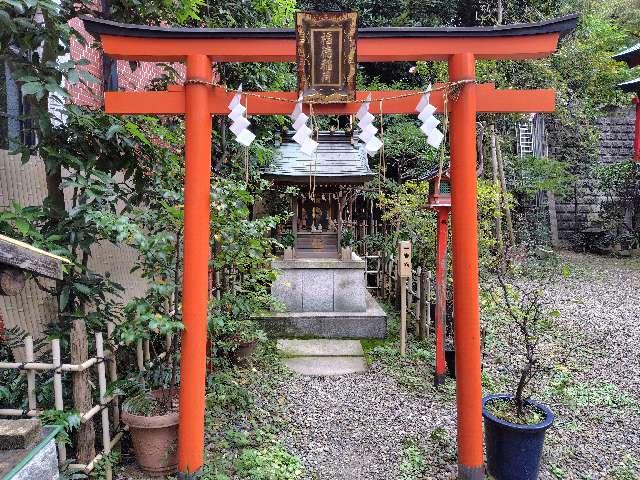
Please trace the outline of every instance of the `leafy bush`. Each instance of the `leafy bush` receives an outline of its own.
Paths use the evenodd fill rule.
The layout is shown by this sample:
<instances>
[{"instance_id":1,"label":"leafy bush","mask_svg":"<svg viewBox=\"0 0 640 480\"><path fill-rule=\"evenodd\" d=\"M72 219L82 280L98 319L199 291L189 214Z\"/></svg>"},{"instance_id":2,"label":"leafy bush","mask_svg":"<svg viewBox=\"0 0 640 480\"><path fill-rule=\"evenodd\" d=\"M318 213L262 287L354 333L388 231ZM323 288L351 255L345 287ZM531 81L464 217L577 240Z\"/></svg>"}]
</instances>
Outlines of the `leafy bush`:
<instances>
[{"instance_id":1,"label":"leafy bush","mask_svg":"<svg viewBox=\"0 0 640 480\"><path fill-rule=\"evenodd\" d=\"M254 480L295 480L301 477L303 470L300 460L286 451L282 446L278 445L272 446L260 449L245 449L240 456L237 465L238 474L243 478Z\"/></svg>"}]
</instances>

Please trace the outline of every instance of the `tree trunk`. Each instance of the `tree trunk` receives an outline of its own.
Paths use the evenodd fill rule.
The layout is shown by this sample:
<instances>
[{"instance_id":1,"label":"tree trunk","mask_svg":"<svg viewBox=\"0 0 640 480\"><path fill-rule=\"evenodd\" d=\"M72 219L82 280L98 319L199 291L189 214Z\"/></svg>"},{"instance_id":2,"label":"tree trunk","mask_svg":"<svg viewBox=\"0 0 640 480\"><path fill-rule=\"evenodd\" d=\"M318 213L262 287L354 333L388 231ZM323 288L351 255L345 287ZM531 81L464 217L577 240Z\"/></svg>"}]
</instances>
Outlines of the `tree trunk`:
<instances>
[{"instance_id":1,"label":"tree trunk","mask_svg":"<svg viewBox=\"0 0 640 480\"><path fill-rule=\"evenodd\" d=\"M484 125L482 122L478 122L477 125L478 126L477 130L476 145L477 151L478 165L476 169L476 176L479 177L483 176L484 172Z\"/></svg>"},{"instance_id":2,"label":"tree trunk","mask_svg":"<svg viewBox=\"0 0 640 480\"><path fill-rule=\"evenodd\" d=\"M507 191L505 174L504 169L504 165L501 152L500 139L498 135L496 135L496 153L502 193L502 202L505 216L505 220L509 237L510 246L515 246L515 237L510 207L507 201Z\"/></svg>"},{"instance_id":3,"label":"tree trunk","mask_svg":"<svg viewBox=\"0 0 640 480\"><path fill-rule=\"evenodd\" d=\"M430 273L427 269L426 264L421 265L420 280L419 278L420 286L419 309L420 314L419 319L420 328L419 329L419 338L422 340L426 338L428 326L427 317L427 310L430 302L428 297L430 293L429 282L428 278Z\"/></svg>"},{"instance_id":4,"label":"tree trunk","mask_svg":"<svg viewBox=\"0 0 640 480\"><path fill-rule=\"evenodd\" d=\"M495 129L495 124L490 124L491 144L492 180L500 192L500 196L497 207L501 209L503 194L501 184L499 177L499 173L497 155L497 141ZM502 256L504 253L504 246L502 232L502 220L501 216L495 217L495 228L496 240L499 252Z\"/></svg>"},{"instance_id":5,"label":"tree trunk","mask_svg":"<svg viewBox=\"0 0 640 480\"><path fill-rule=\"evenodd\" d=\"M90 387L90 381L89 370L81 372L74 372L72 377L73 383L73 395L74 407L81 415L90 410L93 406L93 402ZM76 434L76 457L78 462L86 464L90 462L95 456L95 432L93 420L89 421L80 425ZM88 359L88 343L86 325L84 319L74 319L70 337L71 363L76 364L82 363Z\"/></svg>"}]
</instances>

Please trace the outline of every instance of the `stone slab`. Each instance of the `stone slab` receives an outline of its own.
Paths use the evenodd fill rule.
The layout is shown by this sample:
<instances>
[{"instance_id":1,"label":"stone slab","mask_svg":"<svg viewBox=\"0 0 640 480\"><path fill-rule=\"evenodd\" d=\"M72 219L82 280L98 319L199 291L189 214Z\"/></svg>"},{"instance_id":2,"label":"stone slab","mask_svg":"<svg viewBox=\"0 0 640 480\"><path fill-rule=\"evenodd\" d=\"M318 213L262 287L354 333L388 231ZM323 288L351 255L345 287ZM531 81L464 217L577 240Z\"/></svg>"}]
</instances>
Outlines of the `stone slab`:
<instances>
[{"instance_id":1,"label":"stone slab","mask_svg":"<svg viewBox=\"0 0 640 480\"><path fill-rule=\"evenodd\" d=\"M35 442L41 438L42 430L42 426L40 420L36 419L0 419L0 450L7 450L24 449L32 446Z\"/></svg>"},{"instance_id":2,"label":"stone slab","mask_svg":"<svg viewBox=\"0 0 640 480\"><path fill-rule=\"evenodd\" d=\"M8 479L15 480L55 480L59 479L57 452L55 441L55 436L59 429L57 428L45 427L40 430L35 442L26 448L9 450L0 450L0 477L4 480Z\"/></svg>"},{"instance_id":3,"label":"stone slab","mask_svg":"<svg viewBox=\"0 0 640 480\"><path fill-rule=\"evenodd\" d=\"M334 295L333 310L341 312L361 312L366 310L366 293L365 276L361 270L349 269L345 270L333 270Z\"/></svg>"},{"instance_id":4,"label":"stone slab","mask_svg":"<svg viewBox=\"0 0 640 480\"><path fill-rule=\"evenodd\" d=\"M310 356L326 356L328 357L341 356L345 357L350 356L363 356L363 350L360 341L354 340L318 339L300 340L302 339L279 339L277 342L277 348L285 357Z\"/></svg>"},{"instance_id":5,"label":"stone slab","mask_svg":"<svg viewBox=\"0 0 640 480\"><path fill-rule=\"evenodd\" d=\"M288 311L295 312L300 312L303 308L303 280L302 270L290 270L278 276L272 284L271 291L272 295L283 303Z\"/></svg>"},{"instance_id":6,"label":"stone slab","mask_svg":"<svg viewBox=\"0 0 640 480\"><path fill-rule=\"evenodd\" d=\"M280 258L277 260L272 261L272 267L277 270L296 269L364 269L366 265L366 262L354 253L350 260L343 260L336 258L300 258L288 259Z\"/></svg>"},{"instance_id":7,"label":"stone slab","mask_svg":"<svg viewBox=\"0 0 640 480\"><path fill-rule=\"evenodd\" d=\"M333 270L313 269L302 270L302 284L303 288L302 307L302 312L332 312L334 309L334 295Z\"/></svg>"},{"instance_id":8,"label":"stone slab","mask_svg":"<svg viewBox=\"0 0 640 480\"><path fill-rule=\"evenodd\" d=\"M367 366L363 357L359 357L349 356L345 357L335 356L306 356L304 357L294 357L285 359L284 362L287 367L296 372L304 375L315 376L332 376L363 372L366 371Z\"/></svg>"},{"instance_id":9,"label":"stone slab","mask_svg":"<svg viewBox=\"0 0 640 480\"><path fill-rule=\"evenodd\" d=\"M367 310L363 312L272 312L254 317L269 335L282 338L307 337L334 338L385 338L387 328L386 313L367 292Z\"/></svg>"}]
</instances>

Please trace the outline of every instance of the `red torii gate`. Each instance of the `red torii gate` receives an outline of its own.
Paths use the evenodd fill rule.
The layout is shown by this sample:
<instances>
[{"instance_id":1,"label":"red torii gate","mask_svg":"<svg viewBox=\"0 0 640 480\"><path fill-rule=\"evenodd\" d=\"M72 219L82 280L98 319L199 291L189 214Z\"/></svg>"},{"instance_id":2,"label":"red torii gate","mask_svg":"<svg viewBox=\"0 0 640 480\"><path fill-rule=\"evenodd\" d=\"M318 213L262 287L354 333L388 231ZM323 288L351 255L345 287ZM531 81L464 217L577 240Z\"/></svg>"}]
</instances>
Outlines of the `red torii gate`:
<instances>
[{"instance_id":1,"label":"red torii gate","mask_svg":"<svg viewBox=\"0 0 640 480\"><path fill-rule=\"evenodd\" d=\"M184 114L186 127L185 222L184 231L183 316L184 327L180 371L179 478L193 478L203 465L209 244L210 233L209 190L211 171L211 115L226 115L233 93L211 84L213 62L296 62L295 32L291 29L216 29L152 27L119 23L82 16L86 30L101 40L105 54L115 59L186 63L186 81L184 86L172 86L165 92L105 92L105 111L114 114ZM458 479L484 480L481 402L481 370L479 312L476 183L476 113L481 112L552 112L555 106L555 92L551 90L496 90L492 84L465 83L455 100L450 99L450 136L452 199L452 230L456 360L457 371L458 453ZM576 28L577 16L573 15L538 23L488 27L433 28L359 28L357 49L359 62L380 62L434 60L448 61L449 81L475 80L475 59L530 59L548 56L556 50L560 36ZM248 103L248 115L289 114L293 104L265 97L297 99L297 92L254 92ZM379 102L374 100L411 92L372 92L371 114L414 114L418 95ZM314 114L355 114L359 103L314 105ZM441 91L431 94L431 103L442 112L443 96ZM356 99L363 100L369 92L359 92Z\"/></svg>"}]
</instances>

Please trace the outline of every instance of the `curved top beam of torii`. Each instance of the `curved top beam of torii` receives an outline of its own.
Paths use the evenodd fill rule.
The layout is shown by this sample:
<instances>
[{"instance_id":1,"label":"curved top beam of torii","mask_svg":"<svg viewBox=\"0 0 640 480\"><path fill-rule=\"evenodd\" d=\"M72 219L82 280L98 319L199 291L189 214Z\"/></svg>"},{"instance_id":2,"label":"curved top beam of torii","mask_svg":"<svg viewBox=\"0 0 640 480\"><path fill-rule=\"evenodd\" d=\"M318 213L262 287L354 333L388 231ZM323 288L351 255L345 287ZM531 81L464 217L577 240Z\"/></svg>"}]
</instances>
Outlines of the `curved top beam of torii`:
<instances>
[{"instance_id":1,"label":"curved top beam of torii","mask_svg":"<svg viewBox=\"0 0 640 480\"><path fill-rule=\"evenodd\" d=\"M573 30L577 24L578 15L568 15L562 17L535 23L480 27L399 27L361 28L358 32L358 62L409 61L426 60L445 60L455 53L473 53L476 59L527 59L544 57L554 52L560 36ZM160 62L183 61L187 55L201 54L209 56L214 62L295 62L296 44L294 29L259 29L237 28L230 29L180 28L126 24L84 16L82 18L87 31L101 40L105 54L117 59L153 61Z\"/></svg>"},{"instance_id":2,"label":"curved top beam of torii","mask_svg":"<svg viewBox=\"0 0 640 480\"><path fill-rule=\"evenodd\" d=\"M548 56L556 50L559 38L574 29L577 22L576 14L536 23L485 27L462 27L364 28L359 30L358 45L358 62L391 61L446 60L459 53L470 53L477 59L522 59ZM290 29L197 29L149 26L126 24L89 17L81 17L88 32L100 39L105 54L118 59L152 61L185 61L188 55L205 55L215 62L294 62L296 48L295 31ZM166 92L105 92L105 111L116 114L184 114L185 96L183 86L170 86ZM492 84L478 85L476 111L489 113L526 112L552 112L555 108L555 92L551 90L496 90ZM297 94L293 92L248 93L247 112L251 115L289 113ZM362 100L371 93L373 98L370 111L374 114L413 114L417 97L408 96L382 102L378 99L411 93L412 92L380 92L358 92L358 99ZM212 115L228 113L227 106L233 94L220 87L208 90L208 110ZM314 109L315 114L353 114L359 105L353 103L317 105ZM440 90L432 95L432 102L441 112L443 107L442 94ZM283 102L273 98L289 100Z\"/></svg>"}]
</instances>

